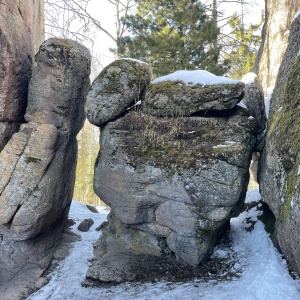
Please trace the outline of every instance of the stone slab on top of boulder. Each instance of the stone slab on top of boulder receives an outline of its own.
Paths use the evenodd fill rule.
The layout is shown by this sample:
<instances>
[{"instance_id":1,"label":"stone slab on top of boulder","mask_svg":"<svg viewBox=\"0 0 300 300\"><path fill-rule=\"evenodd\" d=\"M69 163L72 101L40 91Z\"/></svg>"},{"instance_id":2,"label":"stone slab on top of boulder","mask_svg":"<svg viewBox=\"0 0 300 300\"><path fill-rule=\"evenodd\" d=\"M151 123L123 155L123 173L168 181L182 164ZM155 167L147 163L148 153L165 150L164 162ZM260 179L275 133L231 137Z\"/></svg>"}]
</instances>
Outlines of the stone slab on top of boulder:
<instances>
[{"instance_id":1,"label":"stone slab on top of boulder","mask_svg":"<svg viewBox=\"0 0 300 300\"><path fill-rule=\"evenodd\" d=\"M153 80L146 93L145 99L142 103L142 109L145 113L156 116L190 116L200 111L215 110L226 110L231 109L242 99L243 95L244 83L238 80L234 80L224 77L215 75L203 70L185 71L181 70L165 76Z\"/></svg>"},{"instance_id":2,"label":"stone slab on top of boulder","mask_svg":"<svg viewBox=\"0 0 300 300\"><path fill-rule=\"evenodd\" d=\"M115 61L105 68L94 81L88 95L85 109L88 120L93 124L99 127L110 121L115 119L125 113L127 109L136 103L144 94L146 88L149 84L151 79L151 69L148 64L138 60L128 58L124 58Z\"/></svg>"}]
</instances>

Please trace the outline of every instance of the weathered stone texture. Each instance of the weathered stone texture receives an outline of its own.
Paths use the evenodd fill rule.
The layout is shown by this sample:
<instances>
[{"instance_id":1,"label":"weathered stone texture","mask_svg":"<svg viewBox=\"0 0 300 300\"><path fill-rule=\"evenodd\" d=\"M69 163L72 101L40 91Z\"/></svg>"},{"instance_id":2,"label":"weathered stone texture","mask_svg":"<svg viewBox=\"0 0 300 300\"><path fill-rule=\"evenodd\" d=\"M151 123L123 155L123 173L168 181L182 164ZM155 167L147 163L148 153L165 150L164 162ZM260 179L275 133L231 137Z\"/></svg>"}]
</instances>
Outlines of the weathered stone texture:
<instances>
[{"instance_id":1,"label":"weathered stone texture","mask_svg":"<svg viewBox=\"0 0 300 300\"><path fill-rule=\"evenodd\" d=\"M41 0L34 1L22 0L12 0L8 1L0 1L0 152L11 137L13 133L17 131L24 115L27 103L28 86L32 70L34 56L44 39L44 22L43 18L44 14L43 9L45 3Z\"/></svg>"},{"instance_id":2,"label":"weathered stone texture","mask_svg":"<svg viewBox=\"0 0 300 300\"><path fill-rule=\"evenodd\" d=\"M28 85L31 73L33 58L39 46L42 42L44 38L43 27L43 1L11 0L10 1L0 2L0 77L0 122L16 122L20 121L25 111L27 100Z\"/></svg>"},{"instance_id":3,"label":"weathered stone texture","mask_svg":"<svg viewBox=\"0 0 300 300\"><path fill-rule=\"evenodd\" d=\"M242 99L243 95L244 83L234 81L230 82L228 78L229 83L217 84L196 84L190 85L178 80L169 80L152 83L147 91L145 99L142 103L143 112L156 116L189 116L200 111L213 110L226 110L231 109Z\"/></svg>"},{"instance_id":4,"label":"weathered stone texture","mask_svg":"<svg viewBox=\"0 0 300 300\"><path fill-rule=\"evenodd\" d=\"M88 94L87 103L85 109L88 120L94 125L101 126L125 113L128 108L138 102L143 95L147 86L150 82L151 78L151 70L149 65L141 61L130 59L121 59L113 62L104 69L94 81Z\"/></svg>"},{"instance_id":5,"label":"weathered stone texture","mask_svg":"<svg viewBox=\"0 0 300 300\"><path fill-rule=\"evenodd\" d=\"M29 89L29 101L25 118L28 123L22 125L20 131L14 134L9 142L0 154L1 169L0 224L0 232L5 235L6 239L24 240L32 237L47 229L64 215L68 208L72 199L77 153L77 145L76 136L83 125L84 119L84 107L87 91L89 86L90 56L88 50L74 41L58 39L50 39L42 45L36 57L37 65L34 70Z\"/></svg>"},{"instance_id":6,"label":"weathered stone texture","mask_svg":"<svg viewBox=\"0 0 300 300\"><path fill-rule=\"evenodd\" d=\"M263 199L270 207L276 218L276 236L280 247L293 268L300 272L300 242L299 238L300 226L300 181L299 177L300 173L300 154L299 150L300 138L300 119L299 108L300 90L299 85L300 71L300 59L298 54L300 45L300 15L293 22L290 30L289 43L279 71L277 82L271 100L270 115L268 121L266 145L262 155L261 163L261 170L259 179L260 183L260 188Z\"/></svg>"},{"instance_id":7,"label":"weathered stone texture","mask_svg":"<svg viewBox=\"0 0 300 300\"><path fill-rule=\"evenodd\" d=\"M15 132L19 129L20 125L19 123L0 122L0 153L4 147L10 139Z\"/></svg>"},{"instance_id":8,"label":"weathered stone texture","mask_svg":"<svg viewBox=\"0 0 300 300\"><path fill-rule=\"evenodd\" d=\"M249 178L249 167L252 150L256 140L257 123L246 110L238 107L223 114L223 117L212 117L208 112L208 117L178 118L160 118L144 115L139 112L132 112L117 120L106 125L101 132L101 149L95 167L94 189L98 196L113 209L107 228L99 245L102 257L96 259L95 265L88 272L88 277L104 281L107 276L107 259L128 250L130 255L174 256L179 260L191 266L197 266L211 253L217 238L231 217L239 212L243 203ZM126 268L119 265L112 280L119 280L116 274L120 274L120 267L127 275L128 263ZM114 273L111 265L110 274Z\"/></svg>"},{"instance_id":9,"label":"weathered stone texture","mask_svg":"<svg viewBox=\"0 0 300 300\"><path fill-rule=\"evenodd\" d=\"M30 83L27 111L25 117L27 123L22 124L19 131L15 133L0 153L0 265L5 267L0 269L0 286L1 294L6 299L17 299L35 287L35 283L50 263L62 234L66 222L74 188L77 153L77 145L76 136L83 125L84 119L84 106L90 82L89 78L91 58L88 50L75 41L58 39L51 39L43 43L36 57L36 63Z\"/></svg>"},{"instance_id":10,"label":"weathered stone texture","mask_svg":"<svg viewBox=\"0 0 300 300\"><path fill-rule=\"evenodd\" d=\"M256 74L252 73L247 73L242 79L243 82L245 82L245 94L243 100L244 104L246 105L249 110L250 114L257 120L259 126L258 128L258 132L263 132L266 127L266 119L264 99L264 94L260 80Z\"/></svg>"},{"instance_id":11,"label":"weathered stone texture","mask_svg":"<svg viewBox=\"0 0 300 300\"><path fill-rule=\"evenodd\" d=\"M300 6L300 0L265 0L265 22L262 35L263 41L258 54L254 71L262 80L262 84L263 90L267 90L268 87L275 86L275 84L280 66L287 47L290 27L294 17Z\"/></svg>"}]
</instances>

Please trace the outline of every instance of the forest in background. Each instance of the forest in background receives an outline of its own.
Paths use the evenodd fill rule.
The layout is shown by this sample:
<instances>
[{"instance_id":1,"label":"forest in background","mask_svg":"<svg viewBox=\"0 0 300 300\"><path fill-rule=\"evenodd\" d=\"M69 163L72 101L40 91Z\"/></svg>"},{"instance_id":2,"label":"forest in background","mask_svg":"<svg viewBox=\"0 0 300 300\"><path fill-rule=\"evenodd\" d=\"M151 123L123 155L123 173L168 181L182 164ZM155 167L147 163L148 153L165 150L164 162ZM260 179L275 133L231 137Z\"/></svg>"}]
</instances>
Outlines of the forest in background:
<instances>
[{"instance_id":1,"label":"forest in background","mask_svg":"<svg viewBox=\"0 0 300 300\"><path fill-rule=\"evenodd\" d=\"M46 38L53 36L78 40L90 49L93 57L91 79L96 78L103 68L114 59L121 57L130 57L142 60L150 63L153 69L154 77L162 76L180 69L204 69L218 75L224 75L232 78L239 79L245 74L252 70L261 40L261 31L263 20L263 13L260 1L252 0L210 0L206 1L188 0L159 1L155 0L148 1L144 0L105 0L98 8L104 11L108 6L113 6L113 13L111 14L112 26L108 26L101 22L93 5L94 0L45 0L45 28ZM95 205L105 205L93 192L93 183L94 165L99 149L99 130L87 121L78 136L78 158L74 196L74 200ZM115 46L109 49L111 56L107 59L98 52L96 39L100 37L112 40ZM256 18L252 18L255 11Z\"/></svg>"}]
</instances>

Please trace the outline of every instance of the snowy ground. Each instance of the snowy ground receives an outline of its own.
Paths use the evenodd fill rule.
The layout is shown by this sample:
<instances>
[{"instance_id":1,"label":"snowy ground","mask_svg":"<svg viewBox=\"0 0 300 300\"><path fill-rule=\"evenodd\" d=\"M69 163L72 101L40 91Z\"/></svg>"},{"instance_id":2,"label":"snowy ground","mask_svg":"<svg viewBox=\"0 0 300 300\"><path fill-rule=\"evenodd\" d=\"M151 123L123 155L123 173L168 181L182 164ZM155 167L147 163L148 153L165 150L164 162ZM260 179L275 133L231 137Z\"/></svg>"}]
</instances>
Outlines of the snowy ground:
<instances>
[{"instance_id":1,"label":"snowy ground","mask_svg":"<svg viewBox=\"0 0 300 300\"><path fill-rule=\"evenodd\" d=\"M99 233L94 229L106 219L107 210L100 208L100 214L93 214L84 205L77 202L73 202L69 216L77 222L73 230L78 233L76 227L82 219L91 217L96 221L88 233L81 233L83 239L75 243L73 249L68 257L62 261L55 271L50 275L51 279L46 286L31 296L26 300L58 300L62 299L67 300L96 300L104 299L125 300L180 299L222 300L226 299L235 300L295 300L300 299L300 282L292 279L287 270L286 264L271 242L262 222L258 221L250 233L244 229L249 226L244 220L249 217L256 221L258 213L255 207L248 212L244 212L238 217L231 220L231 237L233 241L230 251L219 246L213 255L227 257L229 261L234 259L235 263L231 263L233 271L240 272L240 278L238 279L218 282L214 280L203 282L199 279L188 283L176 284L164 282L152 284L123 284L116 287L104 288L82 288L80 283L84 280L88 265L88 259L92 257L92 244L98 239ZM247 193L247 202L255 201L260 199L258 191L254 190Z\"/></svg>"}]
</instances>

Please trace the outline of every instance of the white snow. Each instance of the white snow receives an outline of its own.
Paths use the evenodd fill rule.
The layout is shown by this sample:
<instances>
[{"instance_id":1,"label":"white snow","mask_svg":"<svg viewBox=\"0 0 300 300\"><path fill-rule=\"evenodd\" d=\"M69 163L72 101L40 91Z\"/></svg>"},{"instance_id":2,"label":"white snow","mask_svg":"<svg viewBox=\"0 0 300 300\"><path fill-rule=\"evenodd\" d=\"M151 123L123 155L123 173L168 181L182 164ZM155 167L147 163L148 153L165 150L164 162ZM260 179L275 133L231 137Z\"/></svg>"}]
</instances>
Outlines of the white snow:
<instances>
[{"instance_id":1,"label":"white snow","mask_svg":"<svg viewBox=\"0 0 300 300\"><path fill-rule=\"evenodd\" d=\"M198 84L206 85L221 84L235 84L241 81L237 80L233 80L226 77L221 76L217 76L207 71L203 70L196 70L190 71L184 70L180 70L168 75L167 75L154 79L151 83L153 84L164 81L181 81L187 85L191 85L190 86Z\"/></svg>"},{"instance_id":2,"label":"white snow","mask_svg":"<svg viewBox=\"0 0 300 300\"><path fill-rule=\"evenodd\" d=\"M242 82L246 83L244 84L249 84L254 83L254 81L257 76L255 73L251 72L246 74L245 74L242 79Z\"/></svg>"},{"instance_id":3,"label":"white snow","mask_svg":"<svg viewBox=\"0 0 300 300\"><path fill-rule=\"evenodd\" d=\"M270 102L274 88L274 86L269 86L271 87L268 87L265 93L265 110L266 116L268 119L269 114L270 104Z\"/></svg>"},{"instance_id":4,"label":"white snow","mask_svg":"<svg viewBox=\"0 0 300 300\"><path fill-rule=\"evenodd\" d=\"M221 144L211 147L215 149L220 148L229 147L235 144L236 144L236 142L230 141L225 141L225 144Z\"/></svg>"},{"instance_id":5,"label":"white snow","mask_svg":"<svg viewBox=\"0 0 300 300\"><path fill-rule=\"evenodd\" d=\"M237 103L237 107L238 106L248 109L248 108L243 101L239 101L241 102Z\"/></svg>"},{"instance_id":6,"label":"white snow","mask_svg":"<svg viewBox=\"0 0 300 300\"><path fill-rule=\"evenodd\" d=\"M300 299L300 282L292 279L287 270L286 263L275 248L265 230L262 222L258 221L251 232L244 230L248 226L245 221L248 216L256 220L259 213L254 206L249 212L244 212L239 217L231 219L231 236L233 243L231 250L219 248L223 245L217 246L213 256L226 258L232 263L232 272L240 273L240 279L219 281L213 280L206 282L199 279L186 283L171 283L163 282L144 284L122 284L118 286L105 288L82 288L81 283L85 277L88 261L92 256L92 244L100 234L94 230L106 217L107 212L103 208L98 215L91 213L84 205L74 202L71 207L71 217L78 221L73 230L78 232L75 228L82 219L92 217L95 221L95 225L86 233L81 233L83 239L75 243L70 255L63 261L51 275L51 281L40 290L26 300L69 300L73 299L88 300L100 299L111 300L164 300L168 299L177 300L222 300L226 299L239 300L293 300ZM247 202L258 201L260 197L258 190L254 190L247 193Z\"/></svg>"},{"instance_id":7,"label":"white snow","mask_svg":"<svg viewBox=\"0 0 300 300\"><path fill-rule=\"evenodd\" d=\"M136 59L132 58L128 58L124 57L122 58L117 59L120 60L129 60L140 63L141 64L148 64L146 62Z\"/></svg>"},{"instance_id":8,"label":"white snow","mask_svg":"<svg viewBox=\"0 0 300 300\"><path fill-rule=\"evenodd\" d=\"M294 17L292 22L299 17L300 13L300 10L298 10Z\"/></svg>"}]
</instances>

